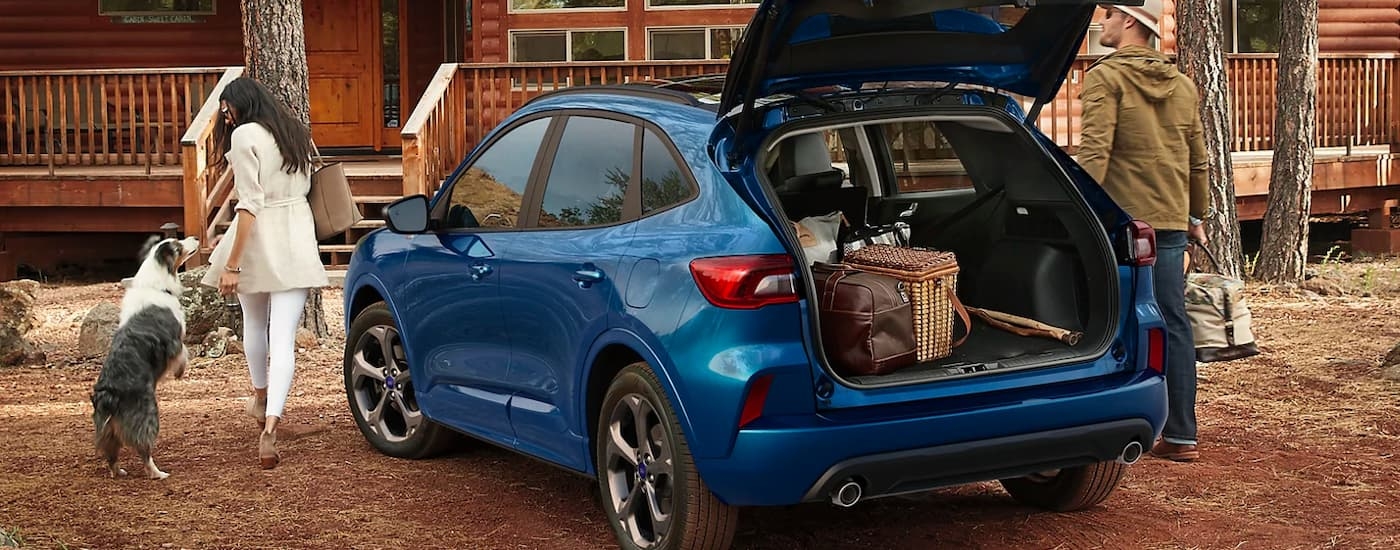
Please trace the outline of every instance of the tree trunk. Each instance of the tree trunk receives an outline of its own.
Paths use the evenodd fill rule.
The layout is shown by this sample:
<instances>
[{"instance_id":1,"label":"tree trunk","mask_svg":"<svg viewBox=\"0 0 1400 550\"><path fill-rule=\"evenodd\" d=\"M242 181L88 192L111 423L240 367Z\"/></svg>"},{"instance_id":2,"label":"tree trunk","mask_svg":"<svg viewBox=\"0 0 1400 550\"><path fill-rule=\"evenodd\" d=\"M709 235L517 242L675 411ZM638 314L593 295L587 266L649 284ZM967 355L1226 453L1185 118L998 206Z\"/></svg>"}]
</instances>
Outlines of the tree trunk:
<instances>
[{"instance_id":1,"label":"tree trunk","mask_svg":"<svg viewBox=\"0 0 1400 550\"><path fill-rule=\"evenodd\" d=\"M302 0L243 0L242 5L245 64L245 75L257 80L266 86L276 98L285 103L294 116L309 126L310 121L308 73L305 46ZM329 337L329 328L325 319L321 289L313 289L309 294L303 314L301 326L308 329L319 338Z\"/></svg>"},{"instance_id":2,"label":"tree trunk","mask_svg":"<svg viewBox=\"0 0 1400 550\"><path fill-rule=\"evenodd\" d=\"M1281 37L1273 159L1269 196L1265 215L1260 253L1255 272L1256 278L1275 283L1302 281L1307 257L1307 246L1315 136L1318 60L1318 0L1295 0L1283 4L1281 19Z\"/></svg>"},{"instance_id":3,"label":"tree trunk","mask_svg":"<svg viewBox=\"0 0 1400 550\"><path fill-rule=\"evenodd\" d=\"M1233 147L1228 75L1223 52L1225 37L1223 30L1221 3L1215 0L1177 0L1175 11L1179 15L1177 36L1179 64L1184 72L1196 83L1200 97L1200 107L1206 147L1210 163L1211 198L1216 214L1205 221L1211 251L1219 263L1219 273L1233 277L1241 276L1242 257L1231 152Z\"/></svg>"}]
</instances>

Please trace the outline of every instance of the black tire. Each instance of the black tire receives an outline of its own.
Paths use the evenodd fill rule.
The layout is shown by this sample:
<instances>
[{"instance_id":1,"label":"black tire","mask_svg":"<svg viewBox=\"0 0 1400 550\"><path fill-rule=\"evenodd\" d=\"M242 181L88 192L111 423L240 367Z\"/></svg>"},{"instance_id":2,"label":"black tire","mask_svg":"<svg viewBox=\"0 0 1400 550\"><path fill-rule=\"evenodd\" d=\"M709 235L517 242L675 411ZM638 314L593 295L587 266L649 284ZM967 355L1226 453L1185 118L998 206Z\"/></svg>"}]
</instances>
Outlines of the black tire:
<instances>
[{"instance_id":1,"label":"black tire","mask_svg":"<svg viewBox=\"0 0 1400 550\"><path fill-rule=\"evenodd\" d=\"M656 376L646 363L640 362L625 367L613 380L602 403L595 432L595 452L600 500L619 545L625 550L717 550L730 548L737 527L738 510L719 501L710 491L698 474L673 408L666 397ZM650 505L644 514L629 512L624 516L632 497L644 498L638 504L660 503L655 507L670 519L659 529ZM612 427L616 422L625 450L618 452L612 444ZM651 466L638 468L626 458L628 452L644 456L641 462ZM639 429L634 420L640 416L649 428ZM641 432L650 435L643 446Z\"/></svg>"},{"instance_id":2,"label":"black tire","mask_svg":"<svg viewBox=\"0 0 1400 550\"><path fill-rule=\"evenodd\" d=\"M368 306L355 317L346 340L343 364L344 380L348 406L358 428L369 443L382 453L394 457L416 459L436 455L448 449L457 437L454 432L426 418L418 408L412 381L407 374L407 364L402 355L402 346L392 314L382 301ZM382 408L377 422L369 420L376 405ZM369 373L368 367L380 367L378 378ZM386 356L392 356L392 361L385 361Z\"/></svg>"},{"instance_id":3,"label":"black tire","mask_svg":"<svg viewBox=\"0 0 1400 550\"><path fill-rule=\"evenodd\" d=\"M1051 475L1040 475L1001 480L1004 489L1016 500L1024 504L1059 512L1070 512L1092 507L1106 500L1116 489L1127 470L1127 466L1112 460L1078 467L1063 469Z\"/></svg>"}]
</instances>

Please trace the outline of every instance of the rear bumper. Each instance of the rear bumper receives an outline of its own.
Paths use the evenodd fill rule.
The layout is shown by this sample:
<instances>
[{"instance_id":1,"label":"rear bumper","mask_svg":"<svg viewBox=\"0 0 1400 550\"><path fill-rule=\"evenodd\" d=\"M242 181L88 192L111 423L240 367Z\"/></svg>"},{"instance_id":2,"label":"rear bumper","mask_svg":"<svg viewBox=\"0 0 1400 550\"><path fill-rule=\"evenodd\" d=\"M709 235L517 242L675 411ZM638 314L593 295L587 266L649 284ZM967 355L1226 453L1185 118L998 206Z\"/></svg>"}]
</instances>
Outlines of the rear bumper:
<instances>
[{"instance_id":1,"label":"rear bumper","mask_svg":"<svg viewBox=\"0 0 1400 550\"><path fill-rule=\"evenodd\" d=\"M740 431L728 458L696 460L707 486L725 503L741 506L767 506L826 500L830 491L851 478L862 484L865 499L921 491L945 486L1023 476L1031 473L1115 459L1131 440L1148 448L1166 420L1166 398L1163 377L1141 374L1128 381L1087 383L1062 387L1035 397L1023 396L1002 403L964 404L944 410L898 411L885 418L871 417L872 411L848 419L845 412L805 418L778 418L761 428Z\"/></svg>"},{"instance_id":2,"label":"rear bumper","mask_svg":"<svg viewBox=\"0 0 1400 550\"><path fill-rule=\"evenodd\" d=\"M832 491L848 480L860 483L867 498L923 491L940 487L988 480L1018 477L1037 472L1077 466L1117 459L1128 442L1136 441L1148 447L1154 435L1153 427L1144 419L1132 419L1085 426L1011 436L995 439L864 456L843 461L829 468L803 496L803 501L825 501Z\"/></svg>"}]
</instances>

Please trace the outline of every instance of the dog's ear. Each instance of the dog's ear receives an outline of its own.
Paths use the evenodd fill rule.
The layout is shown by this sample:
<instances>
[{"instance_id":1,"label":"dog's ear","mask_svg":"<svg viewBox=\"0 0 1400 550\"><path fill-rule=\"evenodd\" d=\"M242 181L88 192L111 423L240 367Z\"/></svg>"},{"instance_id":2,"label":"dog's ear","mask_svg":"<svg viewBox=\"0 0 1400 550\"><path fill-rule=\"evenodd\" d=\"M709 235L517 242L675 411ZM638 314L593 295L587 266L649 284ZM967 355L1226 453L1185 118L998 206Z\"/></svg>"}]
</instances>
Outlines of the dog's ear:
<instances>
[{"instance_id":1,"label":"dog's ear","mask_svg":"<svg viewBox=\"0 0 1400 550\"><path fill-rule=\"evenodd\" d=\"M156 253L157 260L170 274L176 275L183 252L183 248L179 242L173 239L167 239L159 243Z\"/></svg>"},{"instance_id":2,"label":"dog's ear","mask_svg":"<svg viewBox=\"0 0 1400 550\"><path fill-rule=\"evenodd\" d=\"M139 253L139 260L143 262L149 257L154 246L161 241L161 237L158 235L150 235L142 246Z\"/></svg>"}]
</instances>

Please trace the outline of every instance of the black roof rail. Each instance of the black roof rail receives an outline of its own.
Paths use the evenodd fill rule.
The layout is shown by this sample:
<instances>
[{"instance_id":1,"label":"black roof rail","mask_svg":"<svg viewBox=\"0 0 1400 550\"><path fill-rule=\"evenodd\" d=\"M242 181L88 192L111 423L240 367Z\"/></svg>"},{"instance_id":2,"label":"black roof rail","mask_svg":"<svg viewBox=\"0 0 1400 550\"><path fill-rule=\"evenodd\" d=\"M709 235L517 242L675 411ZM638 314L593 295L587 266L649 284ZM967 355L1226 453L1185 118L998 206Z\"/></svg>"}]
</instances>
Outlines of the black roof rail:
<instances>
[{"instance_id":1,"label":"black roof rail","mask_svg":"<svg viewBox=\"0 0 1400 550\"><path fill-rule=\"evenodd\" d=\"M663 100L690 106L703 108L708 107L692 95L681 91L657 87L657 85L648 81L625 84L592 84L566 87L546 92L527 101L522 107L544 99L565 95L599 93L617 95L622 95Z\"/></svg>"}]
</instances>

